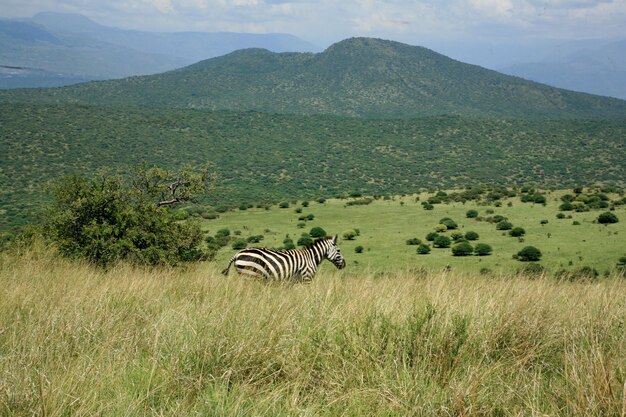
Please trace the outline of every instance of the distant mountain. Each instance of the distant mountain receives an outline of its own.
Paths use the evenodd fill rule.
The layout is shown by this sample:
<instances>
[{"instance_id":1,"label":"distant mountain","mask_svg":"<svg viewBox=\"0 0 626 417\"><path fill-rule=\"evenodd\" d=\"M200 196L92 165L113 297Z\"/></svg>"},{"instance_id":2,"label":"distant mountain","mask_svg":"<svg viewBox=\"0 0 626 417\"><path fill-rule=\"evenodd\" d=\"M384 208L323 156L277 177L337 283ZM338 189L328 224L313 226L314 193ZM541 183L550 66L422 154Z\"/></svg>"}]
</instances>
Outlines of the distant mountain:
<instances>
[{"instance_id":1,"label":"distant mountain","mask_svg":"<svg viewBox=\"0 0 626 417\"><path fill-rule=\"evenodd\" d=\"M591 41L584 43L576 43L577 47L573 45L564 45L560 54L557 48L555 53L537 62L521 63L503 68L502 72L557 87L595 94L626 99L626 40L609 42Z\"/></svg>"},{"instance_id":2,"label":"distant mountain","mask_svg":"<svg viewBox=\"0 0 626 417\"><path fill-rule=\"evenodd\" d=\"M259 47L278 52L291 51L312 51L317 49L314 45L287 34L204 33L198 32L158 33L124 30L103 26L79 14L40 13L29 19L15 20L0 20L0 65L31 68L37 71L29 77L7 77L0 75L0 88L15 88L24 86L25 80L30 80L27 86L48 86L51 78L43 74L50 73L57 74L57 79L78 81L120 78L133 75L152 74L179 68L209 58L225 54L241 48Z\"/></svg>"},{"instance_id":3,"label":"distant mountain","mask_svg":"<svg viewBox=\"0 0 626 417\"><path fill-rule=\"evenodd\" d=\"M274 53L260 49L240 50L224 56L203 61L185 68L156 75L90 83L53 90L3 92L0 101L16 101L36 103L65 102L102 105L243 110L251 110L280 113L319 114L381 118L408 117L445 114L482 117L515 118L626 118L626 101L561 90L453 60L431 50L390 41L366 38L353 38L334 44L322 53Z\"/></svg>"}]
</instances>

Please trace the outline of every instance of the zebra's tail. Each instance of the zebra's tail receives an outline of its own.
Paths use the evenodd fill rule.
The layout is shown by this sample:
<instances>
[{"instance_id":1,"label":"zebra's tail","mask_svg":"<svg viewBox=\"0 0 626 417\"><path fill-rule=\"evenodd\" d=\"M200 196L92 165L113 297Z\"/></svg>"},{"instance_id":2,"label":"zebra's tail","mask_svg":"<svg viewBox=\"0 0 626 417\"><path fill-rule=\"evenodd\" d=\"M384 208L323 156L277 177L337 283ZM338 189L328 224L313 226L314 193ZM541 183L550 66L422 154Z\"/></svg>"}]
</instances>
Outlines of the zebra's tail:
<instances>
[{"instance_id":1,"label":"zebra's tail","mask_svg":"<svg viewBox=\"0 0 626 417\"><path fill-rule=\"evenodd\" d=\"M235 261L236 257L233 257L228 264L228 266L223 270L221 272L223 275L227 276L229 272L229 270L233 262Z\"/></svg>"}]
</instances>

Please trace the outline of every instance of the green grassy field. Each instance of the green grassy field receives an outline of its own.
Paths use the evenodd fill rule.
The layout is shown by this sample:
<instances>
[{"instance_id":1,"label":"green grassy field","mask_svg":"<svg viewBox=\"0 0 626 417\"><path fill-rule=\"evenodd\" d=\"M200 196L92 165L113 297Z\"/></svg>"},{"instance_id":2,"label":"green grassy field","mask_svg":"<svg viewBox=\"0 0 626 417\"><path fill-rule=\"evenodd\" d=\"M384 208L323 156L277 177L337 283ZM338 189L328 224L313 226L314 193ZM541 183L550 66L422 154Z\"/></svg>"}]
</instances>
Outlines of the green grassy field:
<instances>
[{"instance_id":1,"label":"green grassy field","mask_svg":"<svg viewBox=\"0 0 626 417\"><path fill-rule=\"evenodd\" d=\"M222 213L218 219L204 221L203 226L211 235L221 228L229 228L231 232L240 231L242 237L261 234L266 238L257 246L279 247L288 234L295 242L303 232L308 232L313 226L320 226L330 234L342 234L346 229L358 228L361 234L353 241L341 240L340 245L348 263L347 271L364 272L382 272L425 268L430 271L437 271L449 265L456 271L476 273L486 268L494 272L514 272L525 264L511 257L528 244L538 248L544 253L540 263L551 273L564 269L571 271L586 266L594 268L601 274L612 271L620 257L626 255L626 207L618 207L615 212L621 222L605 226L593 222L604 209L580 213L565 212L574 218L557 219L559 200L564 191L556 191L547 195L547 205L522 203L518 197L502 200L502 207L478 206L473 202L435 205L434 210L424 210L414 195L385 200L376 200L368 205L345 206L348 200L331 199L322 204L313 201L298 214L295 210L302 202L283 209L274 206L269 210L258 208ZM426 234L433 231L442 217L450 217L458 223L460 232L475 231L480 237L475 243L487 243L494 249L491 256L453 257L450 249L433 249L429 255L416 255L416 246L405 245L408 238L419 238L425 241ZM527 230L522 242L503 231L496 230L496 225L489 222L466 218L466 212L472 208L477 210L480 216L504 215L515 225ZM230 246L219 250L217 263L225 264L235 252ZM299 216L314 213L314 220L306 222L305 228L297 228ZM364 247L364 253L356 254L354 248L360 245ZM332 265L324 263L322 268L333 269ZM424 201L427 194L422 194L419 201ZM494 210L494 214L485 214L488 209ZM543 219L548 220L547 224L540 224ZM572 225L577 220L581 225Z\"/></svg>"},{"instance_id":2,"label":"green grassy field","mask_svg":"<svg viewBox=\"0 0 626 417\"><path fill-rule=\"evenodd\" d=\"M84 416L297 416L623 416L626 411L624 384L626 377L626 340L623 321L626 308L626 279L614 276L591 283L571 282L506 275L483 276L451 270L432 273L396 272L387 275L322 271L311 285L270 285L254 280L222 276L213 262L196 263L185 269L139 269L121 265L106 271L78 262L65 261L43 250L14 255L0 255L0 416Z\"/></svg>"}]
</instances>

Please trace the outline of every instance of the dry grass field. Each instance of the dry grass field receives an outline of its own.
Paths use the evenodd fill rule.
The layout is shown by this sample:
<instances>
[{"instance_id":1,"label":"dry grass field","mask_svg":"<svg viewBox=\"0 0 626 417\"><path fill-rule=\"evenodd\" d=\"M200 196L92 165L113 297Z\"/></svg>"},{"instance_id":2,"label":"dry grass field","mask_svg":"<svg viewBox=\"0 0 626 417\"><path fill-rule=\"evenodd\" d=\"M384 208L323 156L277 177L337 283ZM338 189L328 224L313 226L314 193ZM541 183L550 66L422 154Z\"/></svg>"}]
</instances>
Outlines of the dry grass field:
<instances>
[{"instance_id":1,"label":"dry grass field","mask_svg":"<svg viewBox=\"0 0 626 417\"><path fill-rule=\"evenodd\" d=\"M322 272L310 286L269 284L217 273L219 264L201 263L185 269L138 269L124 265L105 271L83 264L61 260L43 251L1 257L0 274L0 416L112 415L117 416L199 415L242 416L347 415L408 416L625 416L624 382L626 378L626 280L614 276L594 282L558 282L553 277L485 276L450 271L377 274Z\"/></svg>"}]
</instances>

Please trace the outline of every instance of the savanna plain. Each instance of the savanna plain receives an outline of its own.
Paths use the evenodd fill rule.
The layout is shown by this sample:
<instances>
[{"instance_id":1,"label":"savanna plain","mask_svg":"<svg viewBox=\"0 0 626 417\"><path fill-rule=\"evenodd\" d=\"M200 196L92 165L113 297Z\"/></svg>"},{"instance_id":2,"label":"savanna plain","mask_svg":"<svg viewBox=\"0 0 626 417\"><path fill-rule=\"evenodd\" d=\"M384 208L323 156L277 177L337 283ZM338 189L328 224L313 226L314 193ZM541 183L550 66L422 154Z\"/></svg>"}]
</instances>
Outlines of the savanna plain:
<instances>
[{"instance_id":1,"label":"savanna plain","mask_svg":"<svg viewBox=\"0 0 626 417\"><path fill-rule=\"evenodd\" d=\"M279 246L288 235L295 239L316 225L338 235L349 266L339 272L326 262L311 285L271 284L218 273L235 251L229 245L219 250L214 261L195 263L182 268L144 268L121 264L104 270L79 261L64 260L40 245L1 254L0 263L0 414L10 416L33 415L248 415L517 416L625 416L626 363L626 282L615 266L623 251L624 221L604 226L595 222L599 212L570 213L572 218L556 219L561 192L548 193L546 204L521 203L518 197L502 201L500 207L456 203L435 205L432 210L424 210L416 195L377 200L365 205L347 205L347 200L303 203L291 202L289 208L272 207L230 211L202 224L209 235L228 227L233 236L264 235L263 246ZM426 255L419 255L406 239L424 239L446 217L454 219L463 233L473 230L494 249L490 256L452 256L450 249L434 248ZM489 222L465 217L468 209L476 209L482 218L489 209L526 229L523 243ZM518 273L524 263L511 257L526 244L541 248L544 271L537 274ZM559 269L573 270L584 265L597 270L600 276L575 279L558 278ZM359 229L354 241L341 238L346 229ZM315 214L303 227L299 216ZM624 219L623 205L614 212Z\"/></svg>"}]
</instances>

